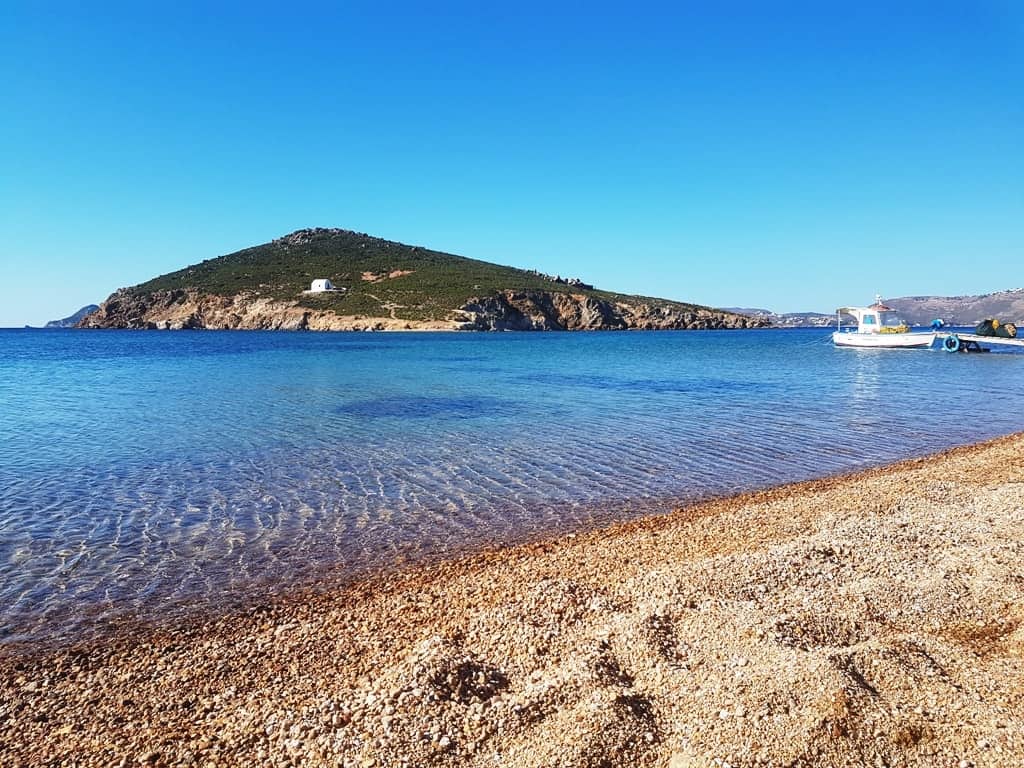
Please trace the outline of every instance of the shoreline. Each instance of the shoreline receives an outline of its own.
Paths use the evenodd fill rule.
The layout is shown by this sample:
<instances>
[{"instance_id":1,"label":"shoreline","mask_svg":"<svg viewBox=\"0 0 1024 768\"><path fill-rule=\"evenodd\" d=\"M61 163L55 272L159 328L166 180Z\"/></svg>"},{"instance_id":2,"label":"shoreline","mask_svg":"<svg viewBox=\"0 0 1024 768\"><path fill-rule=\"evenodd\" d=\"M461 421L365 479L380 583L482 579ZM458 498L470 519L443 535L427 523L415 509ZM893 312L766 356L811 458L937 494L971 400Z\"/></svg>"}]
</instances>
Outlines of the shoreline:
<instances>
[{"instance_id":1,"label":"shoreline","mask_svg":"<svg viewBox=\"0 0 1024 768\"><path fill-rule=\"evenodd\" d=\"M437 327L378 327L314 328L280 328L206 327L184 328L161 327L149 328L109 327L92 327L46 328L40 327L0 328L0 330L49 330L98 331L188 332L201 331L309 333L380 333L391 334L408 333L415 334L420 333L491 334L525 333L529 334L588 333L673 332L693 332L797 330L829 330L823 326L763 326L707 328L643 328L639 327L579 329L570 328L492 329L461 328L446 325ZM375 321L385 318L366 318Z\"/></svg>"},{"instance_id":2,"label":"shoreline","mask_svg":"<svg viewBox=\"0 0 1024 768\"><path fill-rule=\"evenodd\" d=\"M77 760L80 765L177 764L430 765L640 765L644 766L781 765L1016 765L1024 760L1024 507L1024 433L880 467L702 502L669 513L375 575L327 593L308 590L199 622L114 637L108 642L22 653L0 650L0 751L12 766Z\"/></svg>"},{"instance_id":3,"label":"shoreline","mask_svg":"<svg viewBox=\"0 0 1024 768\"><path fill-rule=\"evenodd\" d=\"M268 577L218 603L202 601L189 595L160 603L162 616L157 614L157 605L143 606L110 615L103 606L93 606L85 612L93 615L40 638L35 628L11 632L15 639L0 637L0 657L49 655L71 648L89 648L119 642L136 635L152 636L208 626L225 616L245 615L256 606L316 601L331 593L340 593L362 583L374 583L392 576L421 573L440 567L450 567L513 550L572 540L584 535L603 536L638 524L644 526L681 514L696 514L723 503L737 504L766 498L775 492L791 493L820 484L865 477L874 471L885 472L961 450L968 450L1016 435L1010 434L879 464L801 480L779 481L772 485L681 499L679 494L645 498L641 505L618 499L600 506L590 506L592 519L569 526L563 522L554 522L510 540L468 541L449 550L365 563L351 568L327 567L303 577L282 580Z\"/></svg>"}]
</instances>

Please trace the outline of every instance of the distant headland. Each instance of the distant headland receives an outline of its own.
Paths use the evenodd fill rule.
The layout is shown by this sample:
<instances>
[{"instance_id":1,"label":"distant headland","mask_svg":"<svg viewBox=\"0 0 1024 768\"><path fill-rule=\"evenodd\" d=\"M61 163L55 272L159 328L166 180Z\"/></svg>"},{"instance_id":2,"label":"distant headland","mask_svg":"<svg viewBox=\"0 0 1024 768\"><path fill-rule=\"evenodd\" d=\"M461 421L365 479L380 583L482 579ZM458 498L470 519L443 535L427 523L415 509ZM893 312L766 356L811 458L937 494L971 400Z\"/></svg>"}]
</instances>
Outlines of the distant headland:
<instances>
[{"instance_id":1,"label":"distant headland","mask_svg":"<svg viewBox=\"0 0 1024 768\"><path fill-rule=\"evenodd\" d=\"M99 306L95 304L88 304L65 318L49 321L41 328L46 329L66 329L76 327L85 317L98 310ZM25 325L26 329L32 327Z\"/></svg>"}]
</instances>

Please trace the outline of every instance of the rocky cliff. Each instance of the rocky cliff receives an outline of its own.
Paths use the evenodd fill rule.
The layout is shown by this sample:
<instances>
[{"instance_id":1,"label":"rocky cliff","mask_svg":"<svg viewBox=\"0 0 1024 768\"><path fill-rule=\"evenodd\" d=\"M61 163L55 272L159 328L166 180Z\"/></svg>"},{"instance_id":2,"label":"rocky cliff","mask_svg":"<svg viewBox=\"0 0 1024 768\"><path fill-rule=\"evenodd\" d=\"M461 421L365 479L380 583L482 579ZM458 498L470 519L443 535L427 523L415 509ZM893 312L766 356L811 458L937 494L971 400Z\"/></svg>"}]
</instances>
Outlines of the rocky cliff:
<instances>
[{"instance_id":1,"label":"rocky cliff","mask_svg":"<svg viewBox=\"0 0 1024 768\"><path fill-rule=\"evenodd\" d=\"M655 306L642 302L612 301L581 294L555 293L539 291L505 291L495 296L473 299L457 311L463 318L458 328L468 330L621 330L630 329L659 330L752 328L768 326L767 321L736 314L707 309L685 309L668 306Z\"/></svg>"},{"instance_id":2,"label":"rocky cliff","mask_svg":"<svg viewBox=\"0 0 1024 768\"><path fill-rule=\"evenodd\" d=\"M317 330L534 330L719 329L764 327L767 321L736 314L698 308L690 309L602 299L583 294L541 291L504 291L491 296L473 298L451 311L447 319L404 319L393 314L386 316L345 315L331 309L319 309L245 292L228 297L187 290L160 290L142 294L122 288L78 324L84 328L172 329Z\"/></svg>"}]
</instances>

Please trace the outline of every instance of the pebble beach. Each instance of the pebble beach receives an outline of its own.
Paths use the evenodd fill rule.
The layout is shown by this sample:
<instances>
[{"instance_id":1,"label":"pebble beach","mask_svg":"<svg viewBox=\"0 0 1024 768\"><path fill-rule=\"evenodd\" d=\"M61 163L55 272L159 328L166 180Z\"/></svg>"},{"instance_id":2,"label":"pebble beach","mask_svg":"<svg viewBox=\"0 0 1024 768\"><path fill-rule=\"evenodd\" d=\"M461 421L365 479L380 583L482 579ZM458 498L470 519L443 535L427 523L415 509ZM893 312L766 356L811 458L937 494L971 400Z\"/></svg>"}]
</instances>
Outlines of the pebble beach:
<instances>
[{"instance_id":1,"label":"pebble beach","mask_svg":"<svg viewBox=\"0 0 1024 768\"><path fill-rule=\"evenodd\" d=\"M708 768L759 766L1020 766L1024 759L1024 437L1020 434L852 475L809 482L697 504L663 515L375 576L327 593L299 594L177 626L135 627L103 638L51 647L0 649L0 763L4 766L518 766Z\"/></svg>"}]
</instances>

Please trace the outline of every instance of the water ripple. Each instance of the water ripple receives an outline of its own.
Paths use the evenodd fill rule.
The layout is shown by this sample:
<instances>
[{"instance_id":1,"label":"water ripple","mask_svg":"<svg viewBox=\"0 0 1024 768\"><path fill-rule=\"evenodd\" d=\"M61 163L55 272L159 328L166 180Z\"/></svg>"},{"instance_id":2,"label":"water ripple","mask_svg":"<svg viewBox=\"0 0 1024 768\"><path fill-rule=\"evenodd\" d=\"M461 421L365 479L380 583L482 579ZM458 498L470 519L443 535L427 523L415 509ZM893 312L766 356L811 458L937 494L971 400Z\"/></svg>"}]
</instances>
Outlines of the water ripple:
<instances>
[{"instance_id":1,"label":"water ripple","mask_svg":"<svg viewBox=\"0 0 1024 768\"><path fill-rule=\"evenodd\" d=\"M12 640L79 631L119 616L216 607L250 596L411 559L426 558L669 508L683 501L856 469L1024 428L1024 355L979 356L834 350L819 332L787 332L365 336L350 334L0 332L0 637Z\"/></svg>"}]
</instances>

